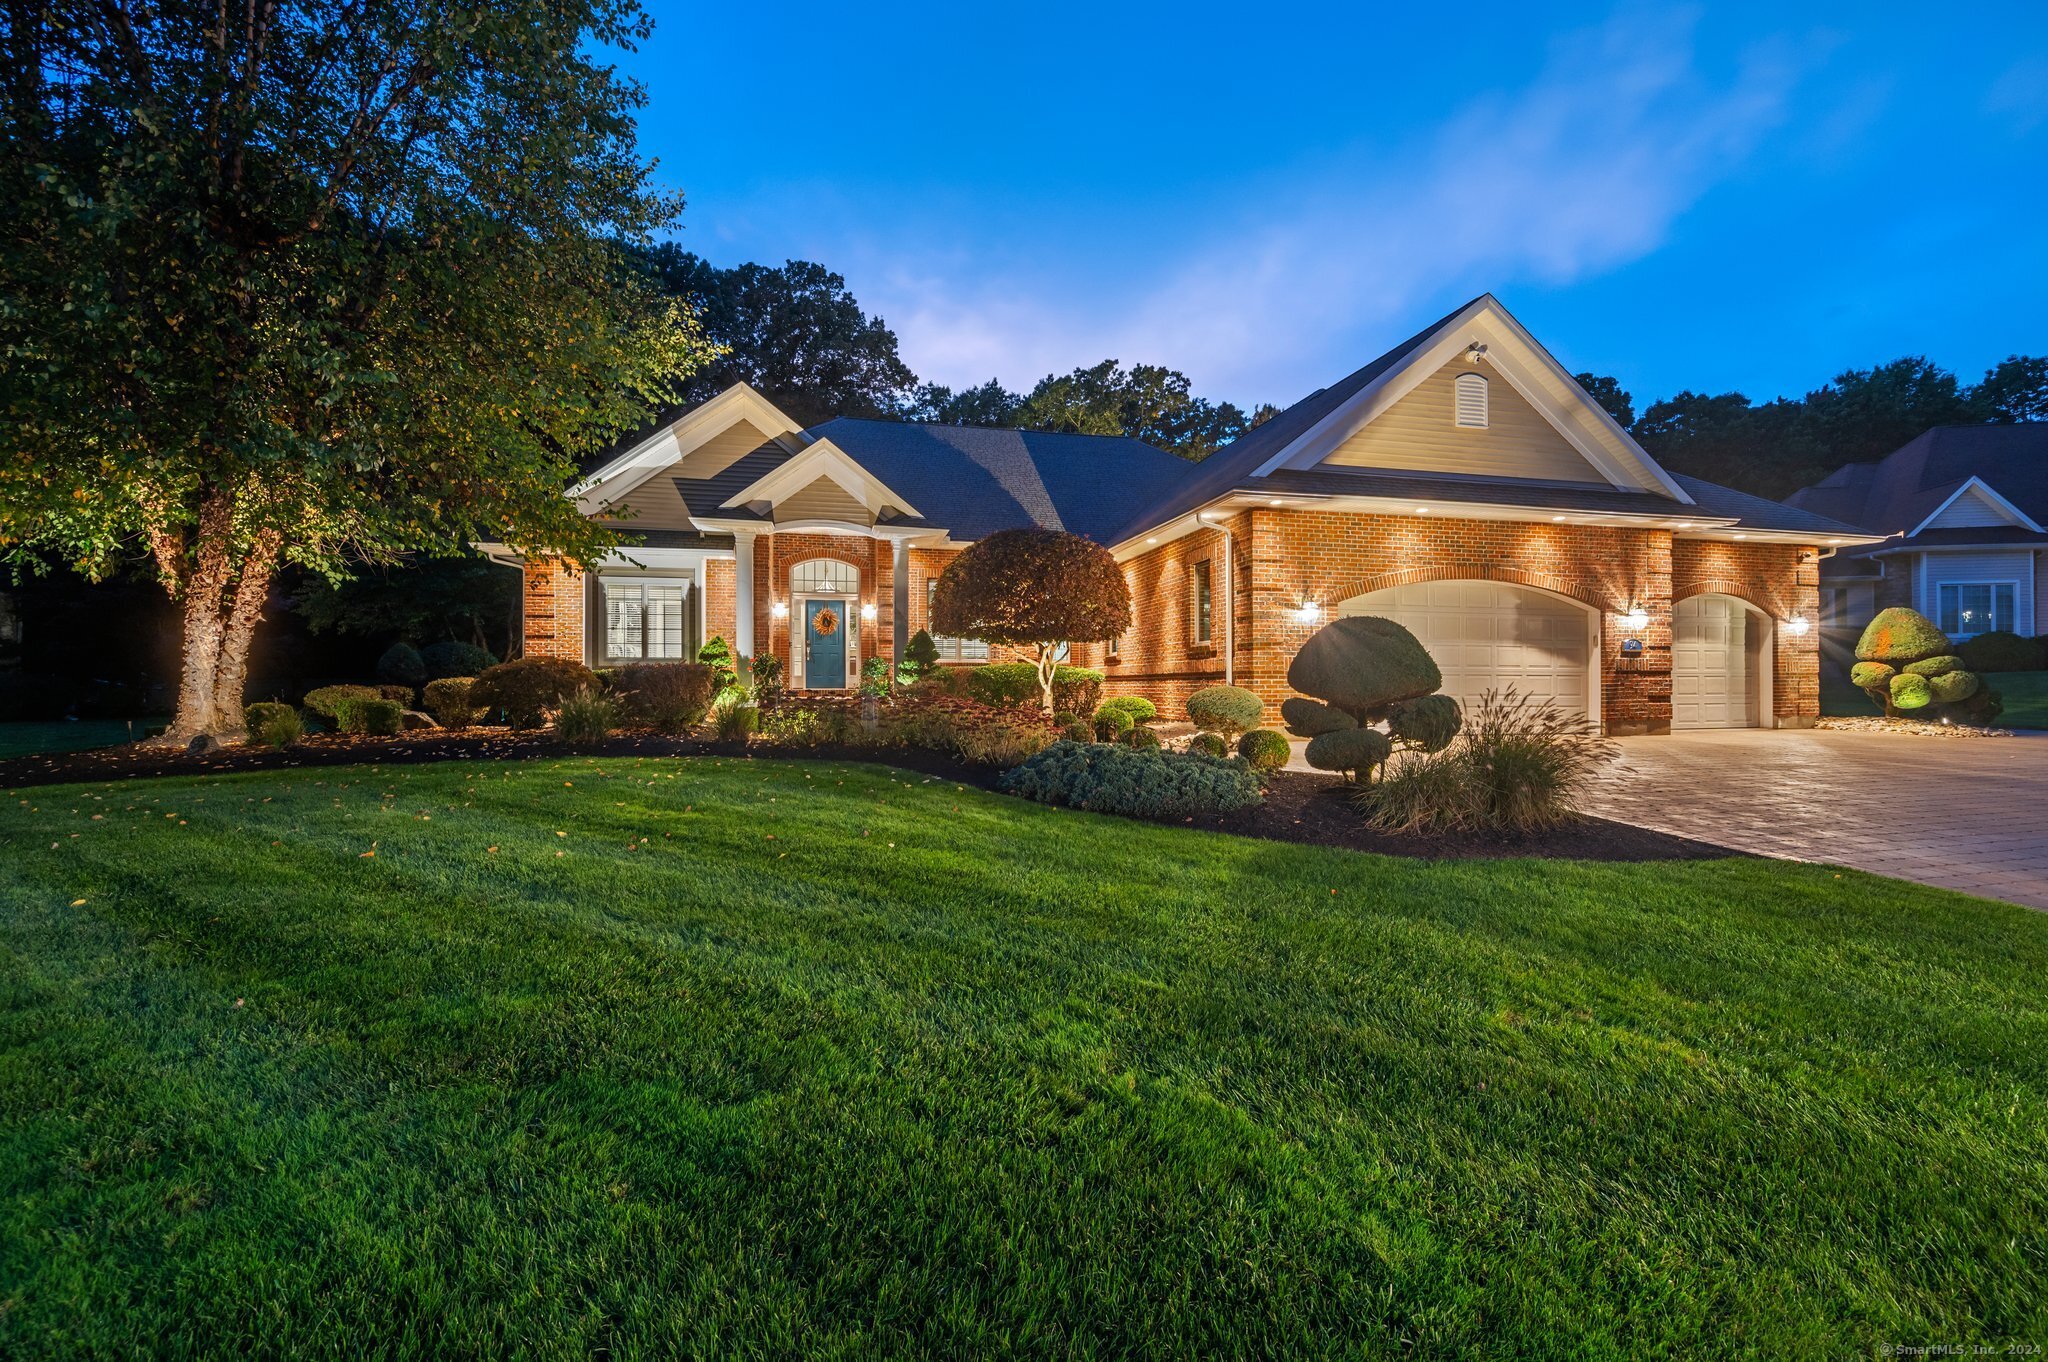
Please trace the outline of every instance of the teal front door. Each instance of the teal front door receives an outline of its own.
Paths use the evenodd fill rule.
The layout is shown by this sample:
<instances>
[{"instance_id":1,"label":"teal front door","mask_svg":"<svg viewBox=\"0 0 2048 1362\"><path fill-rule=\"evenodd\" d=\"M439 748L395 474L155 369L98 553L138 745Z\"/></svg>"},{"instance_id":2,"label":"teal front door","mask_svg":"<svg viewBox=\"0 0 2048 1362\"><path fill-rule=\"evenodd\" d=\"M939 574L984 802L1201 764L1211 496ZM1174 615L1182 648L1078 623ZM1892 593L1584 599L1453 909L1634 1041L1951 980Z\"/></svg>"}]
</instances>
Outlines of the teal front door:
<instances>
[{"instance_id":1,"label":"teal front door","mask_svg":"<svg viewBox=\"0 0 2048 1362\"><path fill-rule=\"evenodd\" d=\"M847 623L845 602L837 600L810 600L805 603L805 685L812 688L840 688L846 685L846 645Z\"/></svg>"}]
</instances>

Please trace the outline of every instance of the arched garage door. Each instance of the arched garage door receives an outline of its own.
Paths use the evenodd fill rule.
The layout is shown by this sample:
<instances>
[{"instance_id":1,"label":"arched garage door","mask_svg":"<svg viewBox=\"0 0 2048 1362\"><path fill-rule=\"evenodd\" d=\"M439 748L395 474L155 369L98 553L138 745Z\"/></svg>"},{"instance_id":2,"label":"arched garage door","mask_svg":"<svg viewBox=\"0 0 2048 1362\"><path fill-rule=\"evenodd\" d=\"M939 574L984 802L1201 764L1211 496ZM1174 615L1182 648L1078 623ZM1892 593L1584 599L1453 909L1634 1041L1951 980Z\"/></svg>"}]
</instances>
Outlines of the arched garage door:
<instances>
[{"instance_id":1,"label":"arched garage door","mask_svg":"<svg viewBox=\"0 0 2048 1362\"><path fill-rule=\"evenodd\" d=\"M1760 722L1761 646L1766 630L1753 626L1749 609L1736 597L1708 592L1681 600L1674 606L1672 661L1672 725L1674 729L1757 727Z\"/></svg>"},{"instance_id":2,"label":"arched garage door","mask_svg":"<svg viewBox=\"0 0 2048 1362\"><path fill-rule=\"evenodd\" d=\"M1515 688L1518 692L1555 700L1571 714L1592 715L1597 694L1593 611L1571 600L1535 589L1483 580L1447 580L1396 587L1352 598L1337 606L1338 616L1375 615L1393 619L1413 632L1435 659L1444 676L1444 690L1469 708L1485 690Z\"/></svg>"}]
</instances>

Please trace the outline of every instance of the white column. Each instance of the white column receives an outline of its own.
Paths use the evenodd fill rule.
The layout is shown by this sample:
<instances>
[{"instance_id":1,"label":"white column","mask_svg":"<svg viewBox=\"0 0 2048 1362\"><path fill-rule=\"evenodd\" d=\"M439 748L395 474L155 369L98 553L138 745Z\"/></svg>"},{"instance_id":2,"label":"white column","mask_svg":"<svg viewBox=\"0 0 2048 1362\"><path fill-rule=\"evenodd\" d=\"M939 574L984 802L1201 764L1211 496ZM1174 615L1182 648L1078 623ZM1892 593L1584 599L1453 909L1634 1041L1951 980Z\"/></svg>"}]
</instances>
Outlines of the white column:
<instances>
[{"instance_id":1,"label":"white column","mask_svg":"<svg viewBox=\"0 0 2048 1362\"><path fill-rule=\"evenodd\" d=\"M893 659L899 664L903 661L908 643L909 599L908 547L904 541L898 540L893 543L892 598Z\"/></svg>"},{"instance_id":2,"label":"white column","mask_svg":"<svg viewBox=\"0 0 2048 1362\"><path fill-rule=\"evenodd\" d=\"M733 650L737 653L751 658L755 652L754 630L755 614L754 549L755 534L748 532L735 532L735 614Z\"/></svg>"}]
</instances>

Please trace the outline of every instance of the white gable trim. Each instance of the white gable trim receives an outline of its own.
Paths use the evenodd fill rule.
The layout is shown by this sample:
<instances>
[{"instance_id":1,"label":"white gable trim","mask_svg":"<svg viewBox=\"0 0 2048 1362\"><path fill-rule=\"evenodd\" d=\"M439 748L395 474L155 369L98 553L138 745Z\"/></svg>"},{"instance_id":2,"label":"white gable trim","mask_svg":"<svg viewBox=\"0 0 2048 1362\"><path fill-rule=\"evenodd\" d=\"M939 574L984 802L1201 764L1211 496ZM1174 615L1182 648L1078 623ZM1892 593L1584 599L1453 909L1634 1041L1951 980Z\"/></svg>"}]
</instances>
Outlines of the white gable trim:
<instances>
[{"instance_id":1,"label":"white gable trim","mask_svg":"<svg viewBox=\"0 0 2048 1362\"><path fill-rule=\"evenodd\" d=\"M1481 344L1486 350L1474 369L1490 369L1534 407L1610 485L1629 490L1658 492L1686 505L1693 499L1582 389L1565 369L1490 295L1483 296L1453 317L1400 361L1259 466L1250 476L1262 477L1277 469L1313 467L1442 367Z\"/></svg>"},{"instance_id":2,"label":"white gable trim","mask_svg":"<svg viewBox=\"0 0 2048 1362\"><path fill-rule=\"evenodd\" d=\"M2040 524L1982 480L1980 476L1973 475L1959 487L1919 524L1907 533L1908 538L1916 536L1926 530L1955 503L1966 495L1973 493L1988 503L2011 523L2038 533L2047 533Z\"/></svg>"},{"instance_id":3,"label":"white gable trim","mask_svg":"<svg viewBox=\"0 0 2048 1362\"><path fill-rule=\"evenodd\" d=\"M808 447L723 503L724 508L735 508L757 502L777 503L797 493L822 477L830 479L863 504L873 515L890 506L904 516L921 518L921 514L829 439L819 438Z\"/></svg>"},{"instance_id":4,"label":"white gable trim","mask_svg":"<svg viewBox=\"0 0 2048 1362\"><path fill-rule=\"evenodd\" d=\"M807 440L796 423L750 386L740 382L653 433L570 489L569 495L580 502L587 513L595 513L628 493L743 420L792 452L805 448Z\"/></svg>"}]
</instances>

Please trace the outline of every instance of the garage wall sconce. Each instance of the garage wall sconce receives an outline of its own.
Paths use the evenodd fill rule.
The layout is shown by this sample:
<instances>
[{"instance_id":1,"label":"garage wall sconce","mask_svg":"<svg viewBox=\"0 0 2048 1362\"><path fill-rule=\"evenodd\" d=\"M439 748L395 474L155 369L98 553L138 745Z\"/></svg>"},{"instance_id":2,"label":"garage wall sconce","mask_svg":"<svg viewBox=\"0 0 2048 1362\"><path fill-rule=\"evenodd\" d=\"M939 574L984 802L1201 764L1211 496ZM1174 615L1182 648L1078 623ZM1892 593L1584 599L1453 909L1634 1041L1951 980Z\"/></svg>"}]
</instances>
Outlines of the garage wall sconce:
<instances>
[{"instance_id":1,"label":"garage wall sconce","mask_svg":"<svg viewBox=\"0 0 2048 1362\"><path fill-rule=\"evenodd\" d=\"M1786 627L1789 633L1794 636L1802 636L1808 633L1811 624L1804 615L1795 615L1786 621Z\"/></svg>"},{"instance_id":2,"label":"garage wall sconce","mask_svg":"<svg viewBox=\"0 0 2048 1362\"><path fill-rule=\"evenodd\" d=\"M1634 631L1646 629L1650 622L1650 616L1644 608L1638 605L1632 607L1620 616L1620 623L1623 628Z\"/></svg>"},{"instance_id":3,"label":"garage wall sconce","mask_svg":"<svg viewBox=\"0 0 2048 1362\"><path fill-rule=\"evenodd\" d=\"M1322 608L1319 602L1311 600L1303 602L1290 613L1297 624L1307 626L1317 625L1322 617Z\"/></svg>"}]
</instances>

